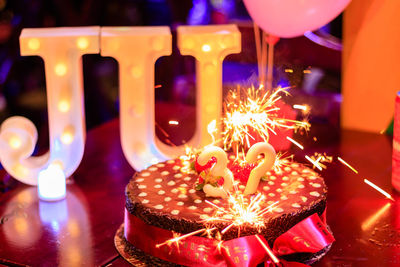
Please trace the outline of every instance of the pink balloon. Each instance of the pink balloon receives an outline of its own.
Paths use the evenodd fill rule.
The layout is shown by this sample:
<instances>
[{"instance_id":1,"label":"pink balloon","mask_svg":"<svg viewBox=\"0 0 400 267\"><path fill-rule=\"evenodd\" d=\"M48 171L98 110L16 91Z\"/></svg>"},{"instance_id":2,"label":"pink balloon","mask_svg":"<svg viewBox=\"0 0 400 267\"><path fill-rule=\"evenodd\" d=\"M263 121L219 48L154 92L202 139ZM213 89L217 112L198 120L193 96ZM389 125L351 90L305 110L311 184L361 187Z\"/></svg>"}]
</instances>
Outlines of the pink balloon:
<instances>
[{"instance_id":1,"label":"pink balloon","mask_svg":"<svg viewBox=\"0 0 400 267\"><path fill-rule=\"evenodd\" d=\"M267 33L281 37L285 37L288 38L302 35L307 31L313 31L326 24L332 20L341 13L351 0L244 0L245 5L250 15L257 24Z\"/></svg>"}]
</instances>

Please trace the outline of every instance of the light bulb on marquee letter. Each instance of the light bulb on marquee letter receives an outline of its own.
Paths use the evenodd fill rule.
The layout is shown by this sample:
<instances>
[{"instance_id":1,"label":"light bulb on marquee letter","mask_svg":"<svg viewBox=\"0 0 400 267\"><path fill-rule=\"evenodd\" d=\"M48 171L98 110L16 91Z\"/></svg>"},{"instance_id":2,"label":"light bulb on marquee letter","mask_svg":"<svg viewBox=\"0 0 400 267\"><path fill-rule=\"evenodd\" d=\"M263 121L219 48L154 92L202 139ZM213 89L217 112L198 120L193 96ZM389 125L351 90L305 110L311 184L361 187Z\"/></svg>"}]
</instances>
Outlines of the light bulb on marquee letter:
<instances>
[{"instance_id":1,"label":"light bulb on marquee letter","mask_svg":"<svg viewBox=\"0 0 400 267\"><path fill-rule=\"evenodd\" d=\"M49 128L49 145L50 149L46 154L36 157L31 157L37 140L37 131L33 123L23 117L12 117L3 122L0 129L0 161L9 174L22 182L32 185L37 185L39 173L53 163L59 164L68 178L78 167L83 156L85 140L85 124L83 90L82 63L82 55L99 53L99 43L100 27L77 27L73 28L59 28L23 29L20 38L21 56L40 56L44 60L46 80Z\"/></svg>"},{"instance_id":2,"label":"light bulb on marquee letter","mask_svg":"<svg viewBox=\"0 0 400 267\"><path fill-rule=\"evenodd\" d=\"M154 94L154 64L159 57L171 54L172 39L169 27L102 27L101 32L101 55L115 58L119 62L120 110L120 123L121 143L125 156L131 165L137 170L141 170L154 163L182 154L185 146L172 147L161 142L155 135ZM212 120L220 118L222 110L222 60L227 54L240 52L240 34L236 26L229 25L222 26L180 27L178 38L192 43L192 48L182 50L187 54L194 55L199 62L197 89L197 133L187 144L194 147L204 146L213 142L207 131L207 126Z\"/></svg>"}]
</instances>

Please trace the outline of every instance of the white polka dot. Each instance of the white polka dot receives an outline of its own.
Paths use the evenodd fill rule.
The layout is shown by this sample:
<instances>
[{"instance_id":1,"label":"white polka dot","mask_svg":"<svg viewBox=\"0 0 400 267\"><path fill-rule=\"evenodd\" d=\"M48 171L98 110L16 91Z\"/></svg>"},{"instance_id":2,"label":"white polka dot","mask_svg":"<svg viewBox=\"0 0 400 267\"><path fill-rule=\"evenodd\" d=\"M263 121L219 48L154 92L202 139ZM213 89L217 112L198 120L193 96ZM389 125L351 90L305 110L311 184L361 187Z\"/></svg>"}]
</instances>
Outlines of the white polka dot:
<instances>
[{"instance_id":1,"label":"white polka dot","mask_svg":"<svg viewBox=\"0 0 400 267\"><path fill-rule=\"evenodd\" d=\"M160 191L159 189L158 194L161 195L165 194L165 191L161 190Z\"/></svg>"},{"instance_id":2,"label":"white polka dot","mask_svg":"<svg viewBox=\"0 0 400 267\"><path fill-rule=\"evenodd\" d=\"M177 202L178 207L179 206L183 206L184 204L184 202L180 201L181 202Z\"/></svg>"},{"instance_id":3,"label":"white polka dot","mask_svg":"<svg viewBox=\"0 0 400 267\"><path fill-rule=\"evenodd\" d=\"M148 193L142 192L137 196L142 197L144 197L148 195L146 194Z\"/></svg>"},{"instance_id":4,"label":"white polka dot","mask_svg":"<svg viewBox=\"0 0 400 267\"><path fill-rule=\"evenodd\" d=\"M156 171L159 169L156 167L151 167L147 170L152 171Z\"/></svg>"},{"instance_id":5,"label":"white polka dot","mask_svg":"<svg viewBox=\"0 0 400 267\"><path fill-rule=\"evenodd\" d=\"M165 200L164 201L168 202L172 200L172 198L171 197L167 197L163 199Z\"/></svg>"},{"instance_id":6,"label":"white polka dot","mask_svg":"<svg viewBox=\"0 0 400 267\"><path fill-rule=\"evenodd\" d=\"M270 181L267 183L270 185L274 185L274 182Z\"/></svg>"},{"instance_id":7,"label":"white polka dot","mask_svg":"<svg viewBox=\"0 0 400 267\"><path fill-rule=\"evenodd\" d=\"M304 178L300 177L296 180L301 182L304 181Z\"/></svg>"},{"instance_id":8,"label":"white polka dot","mask_svg":"<svg viewBox=\"0 0 400 267\"><path fill-rule=\"evenodd\" d=\"M208 213L209 212L213 211L212 210L212 208L206 207L208 208L204 208L203 211Z\"/></svg>"},{"instance_id":9,"label":"white polka dot","mask_svg":"<svg viewBox=\"0 0 400 267\"><path fill-rule=\"evenodd\" d=\"M144 180L144 178L140 178L136 179L136 182L143 182Z\"/></svg>"},{"instance_id":10,"label":"white polka dot","mask_svg":"<svg viewBox=\"0 0 400 267\"><path fill-rule=\"evenodd\" d=\"M176 183L177 182L171 181L170 181L166 184L169 186L174 186Z\"/></svg>"},{"instance_id":11,"label":"white polka dot","mask_svg":"<svg viewBox=\"0 0 400 267\"><path fill-rule=\"evenodd\" d=\"M204 219L202 220L207 219L209 218L209 216L205 214L201 214L203 215L200 215L200 219Z\"/></svg>"},{"instance_id":12,"label":"white polka dot","mask_svg":"<svg viewBox=\"0 0 400 267\"><path fill-rule=\"evenodd\" d=\"M298 192L294 190L293 190L288 193L292 194L297 194Z\"/></svg>"},{"instance_id":13,"label":"white polka dot","mask_svg":"<svg viewBox=\"0 0 400 267\"><path fill-rule=\"evenodd\" d=\"M164 171L160 173L162 174L161 175L165 176L170 174L169 173L168 171Z\"/></svg>"},{"instance_id":14,"label":"white polka dot","mask_svg":"<svg viewBox=\"0 0 400 267\"><path fill-rule=\"evenodd\" d=\"M283 195L281 196L281 200L287 200L289 198L287 196Z\"/></svg>"},{"instance_id":15,"label":"white polka dot","mask_svg":"<svg viewBox=\"0 0 400 267\"><path fill-rule=\"evenodd\" d=\"M302 206L298 205L300 204L294 203L293 202L292 207L296 208L300 208Z\"/></svg>"},{"instance_id":16,"label":"white polka dot","mask_svg":"<svg viewBox=\"0 0 400 267\"><path fill-rule=\"evenodd\" d=\"M180 173L176 174L173 176L176 178L181 178L183 175Z\"/></svg>"},{"instance_id":17,"label":"white polka dot","mask_svg":"<svg viewBox=\"0 0 400 267\"><path fill-rule=\"evenodd\" d=\"M285 176L281 179L284 181L288 181L289 179L289 177Z\"/></svg>"},{"instance_id":18,"label":"white polka dot","mask_svg":"<svg viewBox=\"0 0 400 267\"><path fill-rule=\"evenodd\" d=\"M173 193L178 193L180 191L176 188L175 188L170 191Z\"/></svg>"},{"instance_id":19,"label":"white polka dot","mask_svg":"<svg viewBox=\"0 0 400 267\"><path fill-rule=\"evenodd\" d=\"M195 206L189 206L188 209L193 210L197 209L197 207Z\"/></svg>"},{"instance_id":20,"label":"white polka dot","mask_svg":"<svg viewBox=\"0 0 400 267\"><path fill-rule=\"evenodd\" d=\"M271 205L275 202L273 201L268 201L267 204L269 205Z\"/></svg>"},{"instance_id":21,"label":"white polka dot","mask_svg":"<svg viewBox=\"0 0 400 267\"><path fill-rule=\"evenodd\" d=\"M299 164L295 163L293 163L290 165L294 168L300 167L299 166Z\"/></svg>"},{"instance_id":22,"label":"white polka dot","mask_svg":"<svg viewBox=\"0 0 400 267\"><path fill-rule=\"evenodd\" d=\"M302 201L305 202L307 201L307 197L303 196L301 196Z\"/></svg>"},{"instance_id":23,"label":"white polka dot","mask_svg":"<svg viewBox=\"0 0 400 267\"><path fill-rule=\"evenodd\" d=\"M235 156L234 155L230 155L229 158L230 159L235 159Z\"/></svg>"},{"instance_id":24,"label":"white polka dot","mask_svg":"<svg viewBox=\"0 0 400 267\"><path fill-rule=\"evenodd\" d=\"M164 208L163 205L160 204L153 207L156 209L163 209Z\"/></svg>"},{"instance_id":25,"label":"white polka dot","mask_svg":"<svg viewBox=\"0 0 400 267\"><path fill-rule=\"evenodd\" d=\"M184 183L185 184L181 184L180 187L184 187L184 188L188 187L188 185Z\"/></svg>"},{"instance_id":26,"label":"white polka dot","mask_svg":"<svg viewBox=\"0 0 400 267\"><path fill-rule=\"evenodd\" d=\"M202 200L200 199L195 199L194 202L198 204L202 202Z\"/></svg>"},{"instance_id":27,"label":"white polka dot","mask_svg":"<svg viewBox=\"0 0 400 267\"><path fill-rule=\"evenodd\" d=\"M179 166L174 166L172 169L175 171L179 170L181 167Z\"/></svg>"},{"instance_id":28,"label":"white polka dot","mask_svg":"<svg viewBox=\"0 0 400 267\"><path fill-rule=\"evenodd\" d=\"M310 173L310 170L308 169L303 169L302 172L305 173Z\"/></svg>"},{"instance_id":29,"label":"white polka dot","mask_svg":"<svg viewBox=\"0 0 400 267\"><path fill-rule=\"evenodd\" d=\"M300 174L296 171L292 171L291 174L293 175L297 175Z\"/></svg>"},{"instance_id":30,"label":"white polka dot","mask_svg":"<svg viewBox=\"0 0 400 267\"><path fill-rule=\"evenodd\" d=\"M277 191L276 192L280 193L284 191L280 188L279 188L275 190Z\"/></svg>"},{"instance_id":31,"label":"white polka dot","mask_svg":"<svg viewBox=\"0 0 400 267\"><path fill-rule=\"evenodd\" d=\"M157 184L153 187L156 188L158 189L162 187L160 184Z\"/></svg>"},{"instance_id":32,"label":"white polka dot","mask_svg":"<svg viewBox=\"0 0 400 267\"><path fill-rule=\"evenodd\" d=\"M174 164L175 162L175 160L168 160L167 163L170 164Z\"/></svg>"},{"instance_id":33,"label":"white polka dot","mask_svg":"<svg viewBox=\"0 0 400 267\"><path fill-rule=\"evenodd\" d=\"M271 172L269 171L268 170L266 174L269 176L271 175Z\"/></svg>"},{"instance_id":34,"label":"white polka dot","mask_svg":"<svg viewBox=\"0 0 400 267\"><path fill-rule=\"evenodd\" d=\"M316 180L318 178L315 176L310 176L309 179L312 180Z\"/></svg>"},{"instance_id":35,"label":"white polka dot","mask_svg":"<svg viewBox=\"0 0 400 267\"><path fill-rule=\"evenodd\" d=\"M187 195L185 194L181 194L177 197L180 198L187 198Z\"/></svg>"},{"instance_id":36,"label":"white polka dot","mask_svg":"<svg viewBox=\"0 0 400 267\"><path fill-rule=\"evenodd\" d=\"M162 178L158 178L154 180L156 181L154 182L160 183L164 180Z\"/></svg>"},{"instance_id":37,"label":"white polka dot","mask_svg":"<svg viewBox=\"0 0 400 267\"><path fill-rule=\"evenodd\" d=\"M192 194L196 193L196 190L194 189L190 189L189 192L190 193Z\"/></svg>"},{"instance_id":38,"label":"white polka dot","mask_svg":"<svg viewBox=\"0 0 400 267\"><path fill-rule=\"evenodd\" d=\"M146 172L139 174L143 177L147 177L150 176L150 172Z\"/></svg>"},{"instance_id":39,"label":"white polka dot","mask_svg":"<svg viewBox=\"0 0 400 267\"><path fill-rule=\"evenodd\" d=\"M285 167L284 170L287 171L291 171L291 168L289 167Z\"/></svg>"},{"instance_id":40,"label":"white polka dot","mask_svg":"<svg viewBox=\"0 0 400 267\"><path fill-rule=\"evenodd\" d=\"M269 179L272 180L276 180L276 176L269 176Z\"/></svg>"},{"instance_id":41,"label":"white polka dot","mask_svg":"<svg viewBox=\"0 0 400 267\"><path fill-rule=\"evenodd\" d=\"M302 184L299 184L298 187L299 188L303 188L306 187Z\"/></svg>"},{"instance_id":42,"label":"white polka dot","mask_svg":"<svg viewBox=\"0 0 400 267\"><path fill-rule=\"evenodd\" d=\"M285 187L289 184L286 183L281 183L281 186Z\"/></svg>"},{"instance_id":43,"label":"white polka dot","mask_svg":"<svg viewBox=\"0 0 400 267\"><path fill-rule=\"evenodd\" d=\"M145 199L144 200L143 198L142 203L145 204L149 203L149 200Z\"/></svg>"},{"instance_id":44,"label":"white polka dot","mask_svg":"<svg viewBox=\"0 0 400 267\"><path fill-rule=\"evenodd\" d=\"M316 188L320 188L321 186L321 184L317 183L313 183L312 186Z\"/></svg>"},{"instance_id":45,"label":"white polka dot","mask_svg":"<svg viewBox=\"0 0 400 267\"><path fill-rule=\"evenodd\" d=\"M310 192L311 197L312 196L319 197L320 195L321 194L315 191L312 192Z\"/></svg>"},{"instance_id":46,"label":"white polka dot","mask_svg":"<svg viewBox=\"0 0 400 267\"><path fill-rule=\"evenodd\" d=\"M138 188L140 189L144 189L148 186L144 185L139 185Z\"/></svg>"},{"instance_id":47,"label":"white polka dot","mask_svg":"<svg viewBox=\"0 0 400 267\"><path fill-rule=\"evenodd\" d=\"M160 163L155 166L159 167L165 167L165 164L161 163Z\"/></svg>"},{"instance_id":48,"label":"white polka dot","mask_svg":"<svg viewBox=\"0 0 400 267\"><path fill-rule=\"evenodd\" d=\"M216 199L212 201L214 204L219 204L220 202L220 201Z\"/></svg>"},{"instance_id":49,"label":"white polka dot","mask_svg":"<svg viewBox=\"0 0 400 267\"><path fill-rule=\"evenodd\" d=\"M187 181L189 181L193 178L189 177L186 177L182 180Z\"/></svg>"},{"instance_id":50,"label":"white polka dot","mask_svg":"<svg viewBox=\"0 0 400 267\"><path fill-rule=\"evenodd\" d=\"M173 215L178 215L179 214L179 210L172 210L171 213Z\"/></svg>"},{"instance_id":51,"label":"white polka dot","mask_svg":"<svg viewBox=\"0 0 400 267\"><path fill-rule=\"evenodd\" d=\"M282 213L283 211L283 209L281 208L277 208L272 210L278 213Z\"/></svg>"},{"instance_id":52,"label":"white polka dot","mask_svg":"<svg viewBox=\"0 0 400 267\"><path fill-rule=\"evenodd\" d=\"M271 187L265 186L263 188L264 191L268 191L270 188Z\"/></svg>"},{"instance_id":53,"label":"white polka dot","mask_svg":"<svg viewBox=\"0 0 400 267\"><path fill-rule=\"evenodd\" d=\"M273 193L269 193L268 196L273 197L276 195Z\"/></svg>"}]
</instances>

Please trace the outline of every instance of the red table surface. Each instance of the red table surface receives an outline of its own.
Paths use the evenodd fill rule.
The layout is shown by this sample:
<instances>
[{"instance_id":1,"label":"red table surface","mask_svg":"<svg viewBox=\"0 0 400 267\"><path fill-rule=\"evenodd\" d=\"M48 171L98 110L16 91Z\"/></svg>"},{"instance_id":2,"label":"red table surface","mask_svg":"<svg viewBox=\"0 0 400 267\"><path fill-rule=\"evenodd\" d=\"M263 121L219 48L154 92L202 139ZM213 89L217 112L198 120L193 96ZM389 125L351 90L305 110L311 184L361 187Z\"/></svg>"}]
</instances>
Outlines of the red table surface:
<instances>
[{"instance_id":1,"label":"red table surface","mask_svg":"<svg viewBox=\"0 0 400 267\"><path fill-rule=\"evenodd\" d=\"M36 188L16 183L6 193L0 193L0 264L17 266L21 265L42 266L97 266L102 265L123 266L128 265L118 254L114 246L113 238L117 229L123 221L124 199L124 188L134 173L122 153L119 138L119 120L114 120L88 132L85 154L80 166L68 183L68 194L66 200L55 203L40 202L37 197ZM305 152L292 147L297 160L304 162L304 154L318 151L341 157L350 163L359 171L358 175L335 160L322 174L329 188L328 203L328 223L334 233L336 240L328 254L314 266L400 266L400 206L399 197L391 188L391 155L392 147L391 138L383 135L344 130L337 132L321 128L306 136L295 136L298 141L308 144ZM396 202L392 202L362 182L366 177L388 191L395 197ZM7 174L0 170L0 177L7 180ZM318 136L318 142L311 141L313 136ZM171 126L185 129L185 125Z\"/></svg>"}]
</instances>

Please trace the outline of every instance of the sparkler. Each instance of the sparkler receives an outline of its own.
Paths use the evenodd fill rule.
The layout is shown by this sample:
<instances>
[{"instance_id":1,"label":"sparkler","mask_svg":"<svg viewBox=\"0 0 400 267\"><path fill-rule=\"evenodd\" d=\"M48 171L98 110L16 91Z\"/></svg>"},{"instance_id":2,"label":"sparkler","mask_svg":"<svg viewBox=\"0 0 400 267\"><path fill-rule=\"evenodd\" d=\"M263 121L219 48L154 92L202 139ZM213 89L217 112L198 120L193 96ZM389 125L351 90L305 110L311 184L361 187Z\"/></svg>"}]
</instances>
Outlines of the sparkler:
<instances>
[{"instance_id":1,"label":"sparkler","mask_svg":"<svg viewBox=\"0 0 400 267\"><path fill-rule=\"evenodd\" d=\"M307 155L304 157L313 164L313 166L317 168L321 171L323 170L321 166L320 166L318 162L320 159L316 160L314 160Z\"/></svg>"},{"instance_id":2,"label":"sparkler","mask_svg":"<svg viewBox=\"0 0 400 267\"><path fill-rule=\"evenodd\" d=\"M281 109L276 105L283 95L288 95L287 88L277 88L276 90L264 92L265 91L252 87L242 93L231 91L228 95L224 105L225 109L225 117L223 118L224 132L222 133L223 137L224 148L227 150L236 144L246 147L250 147L250 140L256 140L254 134L261 137L266 142L268 142L270 133L278 134L274 131L278 128L298 130L300 129L309 130L310 124L306 121L298 121L279 117L278 111Z\"/></svg>"},{"instance_id":3,"label":"sparkler","mask_svg":"<svg viewBox=\"0 0 400 267\"><path fill-rule=\"evenodd\" d=\"M160 244L157 244L156 247L158 248L165 245L170 246L172 246L174 243L177 247L179 252L179 249L180 241L190 236L193 236L202 233L209 233L215 230L217 228L206 229L208 228L204 228L202 229L188 233L189 234L182 235L178 233L173 232L174 238L167 240L167 241Z\"/></svg>"},{"instance_id":4,"label":"sparkler","mask_svg":"<svg viewBox=\"0 0 400 267\"><path fill-rule=\"evenodd\" d=\"M366 179L364 179L364 182L382 194L387 198L388 198L393 201L394 201L393 197L388 193L373 183Z\"/></svg>"}]
</instances>

